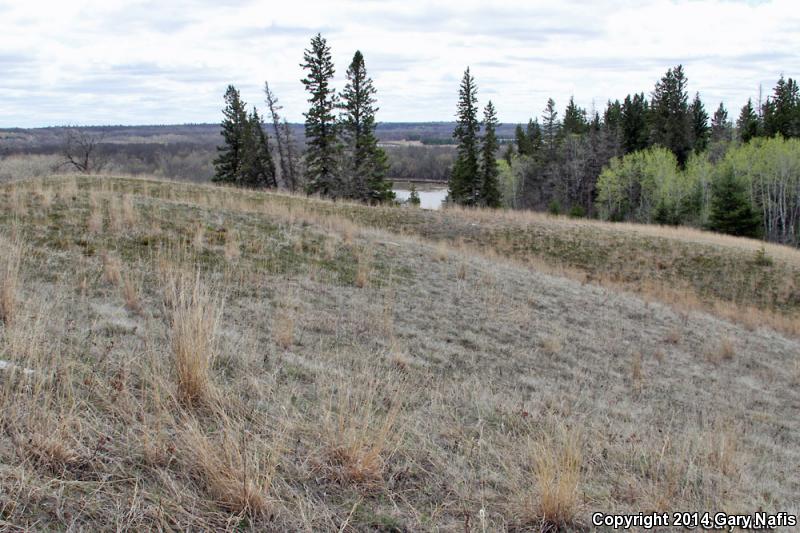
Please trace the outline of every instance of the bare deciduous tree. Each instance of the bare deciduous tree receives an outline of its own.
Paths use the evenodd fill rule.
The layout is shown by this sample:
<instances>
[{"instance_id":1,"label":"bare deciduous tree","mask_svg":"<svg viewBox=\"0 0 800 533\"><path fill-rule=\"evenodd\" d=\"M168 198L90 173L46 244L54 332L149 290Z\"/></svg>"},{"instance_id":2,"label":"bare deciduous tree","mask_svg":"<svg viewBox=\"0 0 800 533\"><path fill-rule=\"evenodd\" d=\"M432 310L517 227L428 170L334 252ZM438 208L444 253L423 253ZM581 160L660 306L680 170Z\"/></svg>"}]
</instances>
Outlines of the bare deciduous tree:
<instances>
[{"instance_id":1,"label":"bare deciduous tree","mask_svg":"<svg viewBox=\"0 0 800 533\"><path fill-rule=\"evenodd\" d=\"M100 171L105 164L105 159L100 152L99 146L102 142L104 137L104 133L96 134L75 128L69 128L65 130L62 154L65 159L61 165L70 166L80 172L86 174Z\"/></svg>"}]
</instances>

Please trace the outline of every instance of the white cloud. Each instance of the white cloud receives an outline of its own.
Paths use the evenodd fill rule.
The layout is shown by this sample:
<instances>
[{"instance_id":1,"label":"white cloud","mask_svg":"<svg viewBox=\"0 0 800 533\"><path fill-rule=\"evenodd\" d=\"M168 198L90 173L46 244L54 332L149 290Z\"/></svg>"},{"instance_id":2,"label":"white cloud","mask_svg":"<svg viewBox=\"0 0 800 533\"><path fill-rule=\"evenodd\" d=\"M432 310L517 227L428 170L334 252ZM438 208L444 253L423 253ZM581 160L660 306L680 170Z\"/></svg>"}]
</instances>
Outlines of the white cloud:
<instances>
[{"instance_id":1,"label":"white cloud","mask_svg":"<svg viewBox=\"0 0 800 533\"><path fill-rule=\"evenodd\" d=\"M92 0L0 2L0 126L35 126L65 124L109 124L217 122L225 85L235 83L249 102L261 106L263 81L269 80L291 120L300 121L306 104L300 80L302 53L313 33L322 30L333 50L339 88L352 52L360 48L379 91L381 121L450 120L453 116L459 77L468 64L477 78L482 102L492 97L504 122L518 122L539 114L550 95L562 106L571 94L585 108L633 92L648 92L667 68L680 62L686 67L691 92L699 91L710 110L722 99L733 114L762 84L767 92L782 72L791 77L800 74L800 15L792 0L766 2L627 0L554 2L518 1L489 4L478 0L437 2L405 0L371 1L141 1L121 2Z\"/></svg>"}]
</instances>

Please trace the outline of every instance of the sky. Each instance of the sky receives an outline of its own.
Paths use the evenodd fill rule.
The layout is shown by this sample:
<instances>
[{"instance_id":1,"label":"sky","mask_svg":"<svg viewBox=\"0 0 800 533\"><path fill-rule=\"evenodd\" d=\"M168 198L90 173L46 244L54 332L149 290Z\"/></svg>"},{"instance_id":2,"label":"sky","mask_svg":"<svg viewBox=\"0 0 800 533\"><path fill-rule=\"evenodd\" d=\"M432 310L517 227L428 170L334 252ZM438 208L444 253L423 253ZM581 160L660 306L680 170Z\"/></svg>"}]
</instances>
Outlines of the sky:
<instances>
[{"instance_id":1,"label":"sky","mask_svg":"<svg viewBox=\"0 0 800 533\"><path fill-rule=\"evenodd\" d=\"M800 77L800 7L795 0L753 1L714 0L480 1L357 0L349 1L146 0L119 2L112 0L0 0L0 127L219 122L226 85L235 84L248 104L263 108L263 85L268 80L290 121L300 122L307 107L300 64L311 37L320 31L331 47L336 67L334 87L343 88L345 72L355 50L361 50L378 92L378 121L445 121L454 119L459 81L468 65L478 84L480 105L492 99L502 123L524 122L541 114L548 97L554 98L561 112L571 95L582 108L602 110L607 100L642 91L648 94L669 66L684 64L690 92L699 91L710 115L722 100L733 118L749 96L757 99L761 85L766 96L780 75Z\"/></svg>"}]
</instances>

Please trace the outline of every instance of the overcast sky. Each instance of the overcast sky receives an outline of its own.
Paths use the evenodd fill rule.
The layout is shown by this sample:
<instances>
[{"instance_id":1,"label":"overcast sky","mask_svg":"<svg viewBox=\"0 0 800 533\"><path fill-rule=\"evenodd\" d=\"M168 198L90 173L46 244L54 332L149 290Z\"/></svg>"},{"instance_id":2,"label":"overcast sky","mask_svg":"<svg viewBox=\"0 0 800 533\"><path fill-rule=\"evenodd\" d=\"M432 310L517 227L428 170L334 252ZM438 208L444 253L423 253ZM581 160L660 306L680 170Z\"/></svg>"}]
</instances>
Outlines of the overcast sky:
<instances>
[{"instance_id":1,"label":"overcast sky","mask_svg":"<svg viewBox=\"0 0 800 533\"><path fill-rule=\"evenodd\" d=\"M788 77L800 76L800 8L796 0L754 1L711 0L681 1L660 0L536 1L532 0L496 2L466 0L427 2L413 0L347 1L146 0L125 2L85 0L0 0L0 127L26 127L71 124L157 124L219 121L224 90L229 82L239 87L246 102L263 107L263 82L268 79L291 121L301 121L306 106L299 63L311 36L320 31L331 46L337 70L335 85L341 89L346 68L356 48L361 50L379 93L379 121L453 120L458 86L464 68L470 66L478 84L481 105L492 98L503 123L520 122L541 114L548 97L553 97L561 111L571 94L587 110L630 92L649 91L668 67L682 62L686 68L690 92L699 91L710 113L723 100L734 116L749 96L757 96L760 83L769 92L782 72Z\"/></svg>"}]
</instances>

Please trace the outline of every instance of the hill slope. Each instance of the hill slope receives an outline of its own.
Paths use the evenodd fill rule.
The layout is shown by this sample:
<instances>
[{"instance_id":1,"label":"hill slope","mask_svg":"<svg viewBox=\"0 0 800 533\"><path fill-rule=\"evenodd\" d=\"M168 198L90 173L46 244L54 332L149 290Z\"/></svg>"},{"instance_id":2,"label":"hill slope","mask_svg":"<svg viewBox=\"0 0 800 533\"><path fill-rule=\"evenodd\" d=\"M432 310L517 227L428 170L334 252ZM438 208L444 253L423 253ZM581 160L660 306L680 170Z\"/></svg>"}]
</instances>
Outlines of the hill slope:
<instances>
[{"instance_id":1,"label":"hill slope","mask_svg":"<svg viewBox=\"0 0 800 533\"><path fill-rule=\"evenodd\" d=\"M512 215L371 208L292 197L145 180L65 178L0 187L0 292L4 319L0 329L0 524L11 529L118 528L301 530L538 530L556 525L569 529L588 529L592 511L793 511L800 488L800 342L758 324L794 324L796 252L769 246L758 260L756 243L659 230ZM741 324L688 308L725 310L760 309L756 322ZM755 285L735 286L754 279L785 297L774 308ZM679 301L677 307L659 303L653 296ZM610 285L645 293L645 300ZM436 239L464 242L449 247Z\"/></svg>"}]
</instances>

